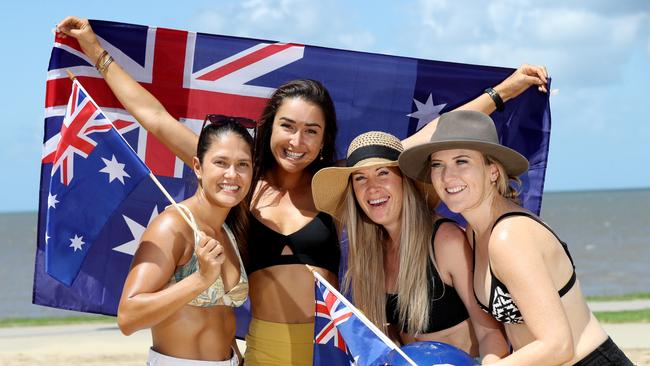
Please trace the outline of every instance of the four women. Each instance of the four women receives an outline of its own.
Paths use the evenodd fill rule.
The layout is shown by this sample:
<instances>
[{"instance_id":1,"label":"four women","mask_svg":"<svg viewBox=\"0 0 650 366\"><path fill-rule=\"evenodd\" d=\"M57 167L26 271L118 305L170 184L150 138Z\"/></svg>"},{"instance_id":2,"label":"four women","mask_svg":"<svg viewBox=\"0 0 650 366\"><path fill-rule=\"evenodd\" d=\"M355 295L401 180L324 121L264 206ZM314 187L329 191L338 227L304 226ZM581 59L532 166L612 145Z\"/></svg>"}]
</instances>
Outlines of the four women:
<instances>
[{"instance_id":1,"label":"four women","mask_svg":"<svg viewBox=\"0 0 650 366\"><path fill-rule=\"evenodd\" d=\"M270 98L258 125L253 160L250 216L240 215L239 228L249 232L242 250L249 278L253 318L247 338L246 364L311 364L313 328L313 277L303 266L308 263L333 284L337 282L339 251L336 228L330 216L319 211L312 198L311 178L319 169L332 165L337 127L334 105L326 89L314 80L296 80L279 87ZM402 330L402 339L436 339L455 344L476 355L479 347L482 355L498 358L505 353L505 343L490 319L479 312L469 297L472 286L467 245L459 228L450 223L434 222L426 209L413 199L419 194L409 179L401 176L395 165L396 156L391 155L387 162L354 171L347 195L348 211L344 220L360 254L365 250L359 238L373 238L373 269L382 268L385 276L377 277L382 290L360 295L359 300L368 303L378 323L390 321ZM233 329L232 310L217 308L222 314L204 326L214 327L218 346L208 352L202 347L205 328L194 328L197 333L185 334L188 347L174 345L164 334L174 334L181 320L156 297L169 296L184 311L207 315L210 310L185 306L209 280L222 281L221 289L210 295L208 303L239 304L224 288L242 286L246 275L240 268L240 283L235 286L235 247L227 246L227 229L219 230L221 212L202 209L225 194L240 197L248 191L245 174L239 172L241 184L210 178L211 187L199 189L203 198L195 203L188 199L186 215L196 217L199 228L225 245L219 245L203 236L194 235L178 221L178 213L169 210L152 224L150 236L145 236L126 284L122 303L120 323L126 332L153 325L154 351L179 358L218 360L228 358ZM110 88L128 111L146 128L196 171L203 187L203 161L193 158L198 136L170 116L158 101L135 81L101 48L87 20L70 17L59 23L58 30L78 40L84 53L97 65ZM506 80L494 88L504 101L516 96L533 84L545 92L546 72L543 68L524 65ZM491 113L495 108L493 95L483 94L461 108ZM350 276L345 278L355 294L366 289L360 276L368 276L359 262L356 267L352 261ZM156 261L157 244L165 235L175 260L166 259L162 273ZM402 143L406 148L425 142L436 128L435 121ZM375 196L367 181L387 181L388 196ZM454 320L442 325L438 311L455 311ZM155 310L146 310L153 320L139 314L147 300L157 304ZM157 286L143 286L141 278L149 276L148 272L155 273ZM411 227L411 220L423 229L422 233L410 233L400 227ZM198 269L186 269L186 263L198 261ZM395 309L387 314L395 319L386 319L385 304ZM165 289L162 278L175 277ZM158 227L176 230L176 238ZM416 267L415 275L398 269ZM349 228L356 225L363 234L356 234ZM201 286L190 286L198 278ZM175 290L183 295L167 295ZM444 305L436 299L447 299Z\"/></svg>"}]
</instances>

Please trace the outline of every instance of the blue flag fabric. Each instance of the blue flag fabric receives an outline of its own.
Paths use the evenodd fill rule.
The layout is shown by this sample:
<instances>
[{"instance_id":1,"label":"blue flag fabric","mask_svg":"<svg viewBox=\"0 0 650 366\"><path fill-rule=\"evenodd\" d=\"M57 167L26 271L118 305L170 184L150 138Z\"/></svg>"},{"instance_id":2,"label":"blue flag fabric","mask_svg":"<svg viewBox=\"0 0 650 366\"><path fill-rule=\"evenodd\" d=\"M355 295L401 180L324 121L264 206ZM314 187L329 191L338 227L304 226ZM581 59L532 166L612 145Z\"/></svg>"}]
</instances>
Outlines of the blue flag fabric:
<instances>
[{"instance_id":1,"label":"blue flag fabric","mask_svg":"<svg viewBox=\"0 0 650 366\"><path fill-rule=\"evenodd\" d=\"M54 155L47 203L46 228L45 264L47 273L68 286L74 281L88 253L113 212L150 171L117 132L76 80L73 85Z\"/></svg>"},{"instance_id":2,"label":"blue flag fabric","mask_svg":"<svg viewBox=\"0 0 650 366\"><path fill-rule=\"evenodd\" d=\"M304 45L216 35L102 21L91 21L100 42L126 71L158 98L170 113L191 129L198 131L205 114L210 113L244 116L257 120L270 93L281 84L293 79L308 78L319 80L329 89L335 103L339 125L337 140L338 158L344 158L349 142L360 133L371 130L382 130L403 138L410 135L422 124L477 97L486 87L495 85L512 73L513 69L460 64L348 51ZM192 173L124 110L73 38L56 38L50 60L46 90L45 129L33 302L37 304L94 313L115 314L123 283L140 236L150 220L165 207L165 199L154 185L146 180L116 209L90 250L72 287L62 286L45 272L44 259L47 210L53 139L60 130L70 87L65 68L74 72L115 126L176 200L182 200L194 192L197 183ZM532 88L508 103L504 111L493 115L502 143L520 152L530 160L531 169L523 178L523 204L536 213L540 210L550 131L550 114L548 96ZM238 308L238 337L245 336L248 323L245 309ZM343 245L342 272L345 268L346 247Z\"/></svg>"}]
</instances>

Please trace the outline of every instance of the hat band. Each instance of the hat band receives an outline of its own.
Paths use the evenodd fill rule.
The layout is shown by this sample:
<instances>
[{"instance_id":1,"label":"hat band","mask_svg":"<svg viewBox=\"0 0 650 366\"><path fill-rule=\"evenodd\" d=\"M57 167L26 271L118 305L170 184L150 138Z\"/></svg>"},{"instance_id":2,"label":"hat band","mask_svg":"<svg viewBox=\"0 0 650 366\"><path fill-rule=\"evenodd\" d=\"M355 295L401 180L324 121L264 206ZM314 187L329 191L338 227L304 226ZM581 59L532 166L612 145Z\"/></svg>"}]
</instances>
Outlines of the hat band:
<instances>
[{"instance_id":1,"label":"hat band","mask_svg":"<svg viewBox=\"0 0 650 366\"><path fill-rule=\"evenodd\" d=\"M381 145L367 145L369 146L364 146L357 149L348 157L346 163L346 167L354 167L358 163L363 160L370 158L384 158L393 161L397 161L401 152L399 150L389 147Z\"/></svg>"}]
</instances>

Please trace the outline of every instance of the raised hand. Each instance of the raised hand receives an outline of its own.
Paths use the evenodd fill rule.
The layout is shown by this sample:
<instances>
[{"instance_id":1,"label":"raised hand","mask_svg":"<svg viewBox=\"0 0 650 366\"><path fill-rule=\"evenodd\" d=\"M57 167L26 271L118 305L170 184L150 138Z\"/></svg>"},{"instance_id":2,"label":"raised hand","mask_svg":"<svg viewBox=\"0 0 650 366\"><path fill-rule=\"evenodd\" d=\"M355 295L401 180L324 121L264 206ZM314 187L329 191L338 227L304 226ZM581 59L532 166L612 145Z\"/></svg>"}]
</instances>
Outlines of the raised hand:
<instances>
[{"instance_id":1,"label":"raised hand","mask_svg":"<svg viewBox=\"0 0 650 366\"><path fill-rule=\"evenodd\" d=\"M548 73L545 67L533 65L523 64L512 74L494 88L499 94L504 101L511 99L517 96L533 85L536 85L538 90L547 94Z\"/></svg>"},{"instance_id":2,"label":"raised hand","mask_svg":"<svg viewBox=\"0 0 650 366\"><path fill-rule=\"evenodd\" d=\"M69 16L64 19L57 25L56 30L59 34L60 37L64 38L69 36L75 38L79 43L85 55L89 57L93 64L95 64L100 55L103 51L103 49L99 43L95 34L90 25L88 20L72 16Z\"/></svg>"}]
</instances>

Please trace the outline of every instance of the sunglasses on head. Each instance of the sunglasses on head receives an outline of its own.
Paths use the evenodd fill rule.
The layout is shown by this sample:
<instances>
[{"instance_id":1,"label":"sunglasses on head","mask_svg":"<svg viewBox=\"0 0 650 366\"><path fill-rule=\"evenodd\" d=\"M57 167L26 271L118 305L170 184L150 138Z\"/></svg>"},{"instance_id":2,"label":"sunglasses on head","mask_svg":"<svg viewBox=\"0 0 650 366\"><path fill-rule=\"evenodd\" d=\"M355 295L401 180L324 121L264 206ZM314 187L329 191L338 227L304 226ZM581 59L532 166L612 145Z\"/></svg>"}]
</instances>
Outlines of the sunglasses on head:
<instances>
[{"instance_id":1,"label":"sunglasses on head","mask_svg":"<svg viewBox=\"0 0 650 366\"><path fill-rule=\"evenodd\" d=\"M218 114L207 114L203 122L202 131L208 122L216 126L220 126L225 125L230 123L234 123L239 125L247 129L255 129L257 126L257 122L251 119L243 117L237 117Z\"/></svg>"}]
</instances>

